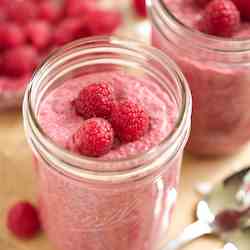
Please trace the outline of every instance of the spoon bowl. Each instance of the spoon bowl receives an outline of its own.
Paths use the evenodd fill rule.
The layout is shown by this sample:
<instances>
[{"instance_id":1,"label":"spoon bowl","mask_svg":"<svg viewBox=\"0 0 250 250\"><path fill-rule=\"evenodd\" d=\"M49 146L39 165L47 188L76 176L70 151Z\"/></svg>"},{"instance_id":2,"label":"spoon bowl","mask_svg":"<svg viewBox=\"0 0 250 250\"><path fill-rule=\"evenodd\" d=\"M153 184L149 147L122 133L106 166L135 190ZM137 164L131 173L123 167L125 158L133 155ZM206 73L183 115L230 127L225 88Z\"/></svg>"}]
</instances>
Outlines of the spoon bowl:
<instances>
[{"instance_id":1,"label":"spoon bowl","mask_svg":"<svg viewBox=\"0 0 250 250\"><path fill-rule=\"evenodd\" d=\"M196 217L197 221L185 228L183 232L174 240L170 241L166 247L162 250L176 250L196 239L204 235L213 234L221 238L223 241L231 243L240 250L250 250L250 229L249 208L242 208L240 203L236 198L237 194L241 187L243 182L244 176L250 171L250 167L248 167L231 175L215 185L198 203L196 207Z\"/></svg>"}]
</instances>

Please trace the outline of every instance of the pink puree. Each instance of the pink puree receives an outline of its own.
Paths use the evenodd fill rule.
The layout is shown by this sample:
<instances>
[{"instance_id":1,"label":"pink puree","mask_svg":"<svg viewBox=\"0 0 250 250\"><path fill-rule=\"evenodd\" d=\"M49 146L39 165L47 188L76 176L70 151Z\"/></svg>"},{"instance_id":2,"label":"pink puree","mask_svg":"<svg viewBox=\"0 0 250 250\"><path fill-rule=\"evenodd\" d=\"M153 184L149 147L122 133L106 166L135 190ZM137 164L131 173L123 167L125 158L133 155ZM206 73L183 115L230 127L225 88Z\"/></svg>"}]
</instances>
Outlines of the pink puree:
<instances>
[{"instance_id":1,"label":"pink puree","mask_svg":"<svg viewBox=\"0 0 250 250\"><path fill-rule=\"evenodd\" d=\"M233 153L250 139L250 114L249 110L250 104L250 67L245 63L249 62L249 55L241 58L244 63L233 64L229 62L234 58L232 54L222 58L218 53L212 51L208 52L203 49L198 49L194 41L186 35L179 40L172 38L173 43L169 43L160 33L155 26L153 28L152 41L154 45L172 56L179 65L187 79L191 89L193 100L192 131L188 145L188 149L197 154L217 155ZM179 20L190 27L196 29L196 24L201 15L202 9L197 6L194 0L165 0L166 5ZM235 37L250 37L250 23L242 23L240 29L235 35ZM167 25L164 29L168 30Z\"/></svg>"},{"instance_id":2,"label":"pink puree","mask_svg":"<svg viewBox=\"0 0 250 250\"><path fill-rule=\"evenodd\" d=\"M169 223L171 212L176 200L176 188L178 181L182 152L178 156L168 165L163 173L156 179L156 173L149 178L135 182L130 182L123 184L102 185L98 184L90 184L84 181L74 180L59 173L47 166L40 159L38 164L39 198L42 219L50 240L61 250L155 250L166 233ZM144 152L160 142L171 130L178 114L176 105L171 102L167 95L162 92L153 82L142 77L136 77L120 72L108 72L87 75L76 79L67 81L47 96L41 105L39 113L39 121L46 134L58 145L65 147L71 135L76 131L83 121L81 117L77 116L70 103L76 97L83 86L100 80L109 82L114 88L120 98L127 97L141 104L149 114L151 118L151 127L147 134L137 142L117 146L103 158L112 159L124 158ZM127 167L117 163L117 168L121 169Z\"/></svg>"}]
</instances>

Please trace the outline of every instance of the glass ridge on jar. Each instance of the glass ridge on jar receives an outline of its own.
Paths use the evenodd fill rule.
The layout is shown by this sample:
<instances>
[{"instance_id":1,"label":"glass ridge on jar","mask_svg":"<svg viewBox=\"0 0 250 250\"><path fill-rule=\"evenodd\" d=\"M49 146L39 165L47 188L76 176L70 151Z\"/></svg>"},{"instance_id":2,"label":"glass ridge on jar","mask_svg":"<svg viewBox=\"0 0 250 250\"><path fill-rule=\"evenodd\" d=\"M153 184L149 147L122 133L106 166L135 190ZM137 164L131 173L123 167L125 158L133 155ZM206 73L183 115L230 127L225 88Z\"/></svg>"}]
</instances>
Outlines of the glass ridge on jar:
<instances>
[{"instance_id":1,"label":"glass ridge on jar","mask_svg":"<svg viewBox=\"0 0 250 250\"><path fill-rule=\"evenodd\" d=\"M47 59L33 77L27 89L23 104L24 123L26 135L36 159L36 169L38 184L38 203L44 228L50 240L60 250L80 250L84 249L93 250L139 250L154 250L165 236L176 199L178 182L183 152L190 131L191 115L191 95L183 75L171 60L155 48L145 46L136 42L124 40L114 37L94 37L74 42L58 50ZM101 160L73 154L55 145L45 134L39 124L37 117L40 103L55 88L61 84L67 79L71 79L80 73L104 70L111 70L116 67L125 70L130 74L143 74L152 80L172 97L178 108L178 116L173 131L158 145L147 152L127 159L115 160ZM110 170L104 171L97 170L99 165ZM122 170L117 170L122 163Z\"/></svg>"},{"instance_id":2,"label":"glass ridge on jar","mask_svg":"<svg viewBox=\"0 0 250 250\"><path fill-rule=\"evenodd\" d=\"M250 40L245 39L227 39L204 34L186 26L174 16L164 3L164 0L148 0L149 13L152 24L152 44L172 57L181 69L188 81L192 93L193 103L192 128L190 138L187 147L189 151L199 155L221 155L234 153L250 140L250 112L248 111L250 106Z\"/></svg>"}]
</instances>

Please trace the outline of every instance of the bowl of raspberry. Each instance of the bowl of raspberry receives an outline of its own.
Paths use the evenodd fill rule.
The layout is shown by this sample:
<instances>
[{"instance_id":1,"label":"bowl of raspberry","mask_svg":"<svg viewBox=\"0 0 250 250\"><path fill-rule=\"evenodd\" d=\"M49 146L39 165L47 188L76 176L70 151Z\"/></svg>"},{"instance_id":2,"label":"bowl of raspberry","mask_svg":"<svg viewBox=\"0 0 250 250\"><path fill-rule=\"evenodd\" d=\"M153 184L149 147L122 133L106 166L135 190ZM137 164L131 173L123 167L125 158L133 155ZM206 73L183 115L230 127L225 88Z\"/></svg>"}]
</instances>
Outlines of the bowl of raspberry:
<instances>
[{"instance_id":1,"label":"bowl of raspberry","mask_svg":"<svg viewBox=\"0 0 250 250\"><path fill-rule=\"evenodd\" d=\"M108 35L114 32L120 25L122 21L122 16L119 11L112 9L105 9L98 4L98 1L66 0L61 1L45 0L41 1L33 0L16 0L8 1L2 0L0 3L0 110L20 107L25 89L35 69L42 63L44 59L50 52L67 43L77 39L95 35Z\"/></svg>"}]
</instances>

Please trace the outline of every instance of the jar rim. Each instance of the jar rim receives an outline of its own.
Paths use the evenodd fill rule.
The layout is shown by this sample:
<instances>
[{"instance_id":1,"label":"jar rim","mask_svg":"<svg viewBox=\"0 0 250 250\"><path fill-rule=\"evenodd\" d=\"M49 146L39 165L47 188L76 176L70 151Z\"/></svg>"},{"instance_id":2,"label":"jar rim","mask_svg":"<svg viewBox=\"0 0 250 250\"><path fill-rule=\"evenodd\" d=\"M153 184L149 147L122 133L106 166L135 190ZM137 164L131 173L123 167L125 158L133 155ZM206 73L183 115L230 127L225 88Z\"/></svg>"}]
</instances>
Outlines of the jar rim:
<instances>
[{"instance_id":1,"label":"jar rim","mask_svg":"<svg viewBox=\"0 0 250 250\"><path fill-rule=\"evenodd\" d=\"M215 36L198 31L198 30L188 26L176 17L163 1L165 0L146 0L150 15L155 15L151 13L156 13L158 17L160 17L162 21L166 24L168 21L172 23L173 27L178 27L179 32L178 35L182 35L184 37L190 37L192 40L192 42L199 41L199 45L198 43L197 46L223 53L230 53L235 52L242 53L249 52L250 48L250 38L228 38ZM177 29L175 29L177 35Z\"/></svg>"},{"instance_id":2,"label":"jar rim","mask_svg":"<svg viewBox=\"0 0 250 250\"><path fill-rule=\"evenodd\" d=\"M113 36L97 36L78 40L68 44L55 51L47 57L41 66L37 69L30 82L26 90L23 105L24 124L27 137L33 148L37 146L37 136L41 137L40 143L45 144L44 153L47 149L58 155L64 155L65 158L70 161L76 162L78 167L67 164L61 165L62 169L80 177L86 176L91 180L94 174L98 180L105 180L107 176L112 177L113 180L119 180L129 176L135 176L145 171L145 165L141 166L136 166L135 168L127 170L96 171L83 168L84 164L97 164L108 165L116 163L131 163L141 158L147 157L152 160L156 154L156 151L168 149L169 145L185 132L184 137L186 138L190 128L186 129L185 124L189 124L191 121L191 110L192 105L191 94L187 83L183 75L175 63L167 56L157 49L133 40L124 39ZM136 50L141 53L146 53L152 55L154 59L158 60L163 66L175 76L175 80L180 88L182 96L181 99L181 111L174 127L169 135L158 144L150 149L150 150L137 155L126 158L107 160L83 156L71 153L57 145L48 137L39 124L35 111L32 105L32 92L35 85L39 82L38 75L43 74L50 61L53 61L60 53L71 50L76 47L82 46L82 50L87 45L91 43L100 43L100 47L104 42L107 42L112 45L126 48ZM27 130L32 129L31 136L27 134ZM57 157L52 156L53 160ZM138 173L134 171L138 169ZM60 162L63 164L66 162ZM74 167L70 169L69 167Z\"/></svg>"}]
</instances>

